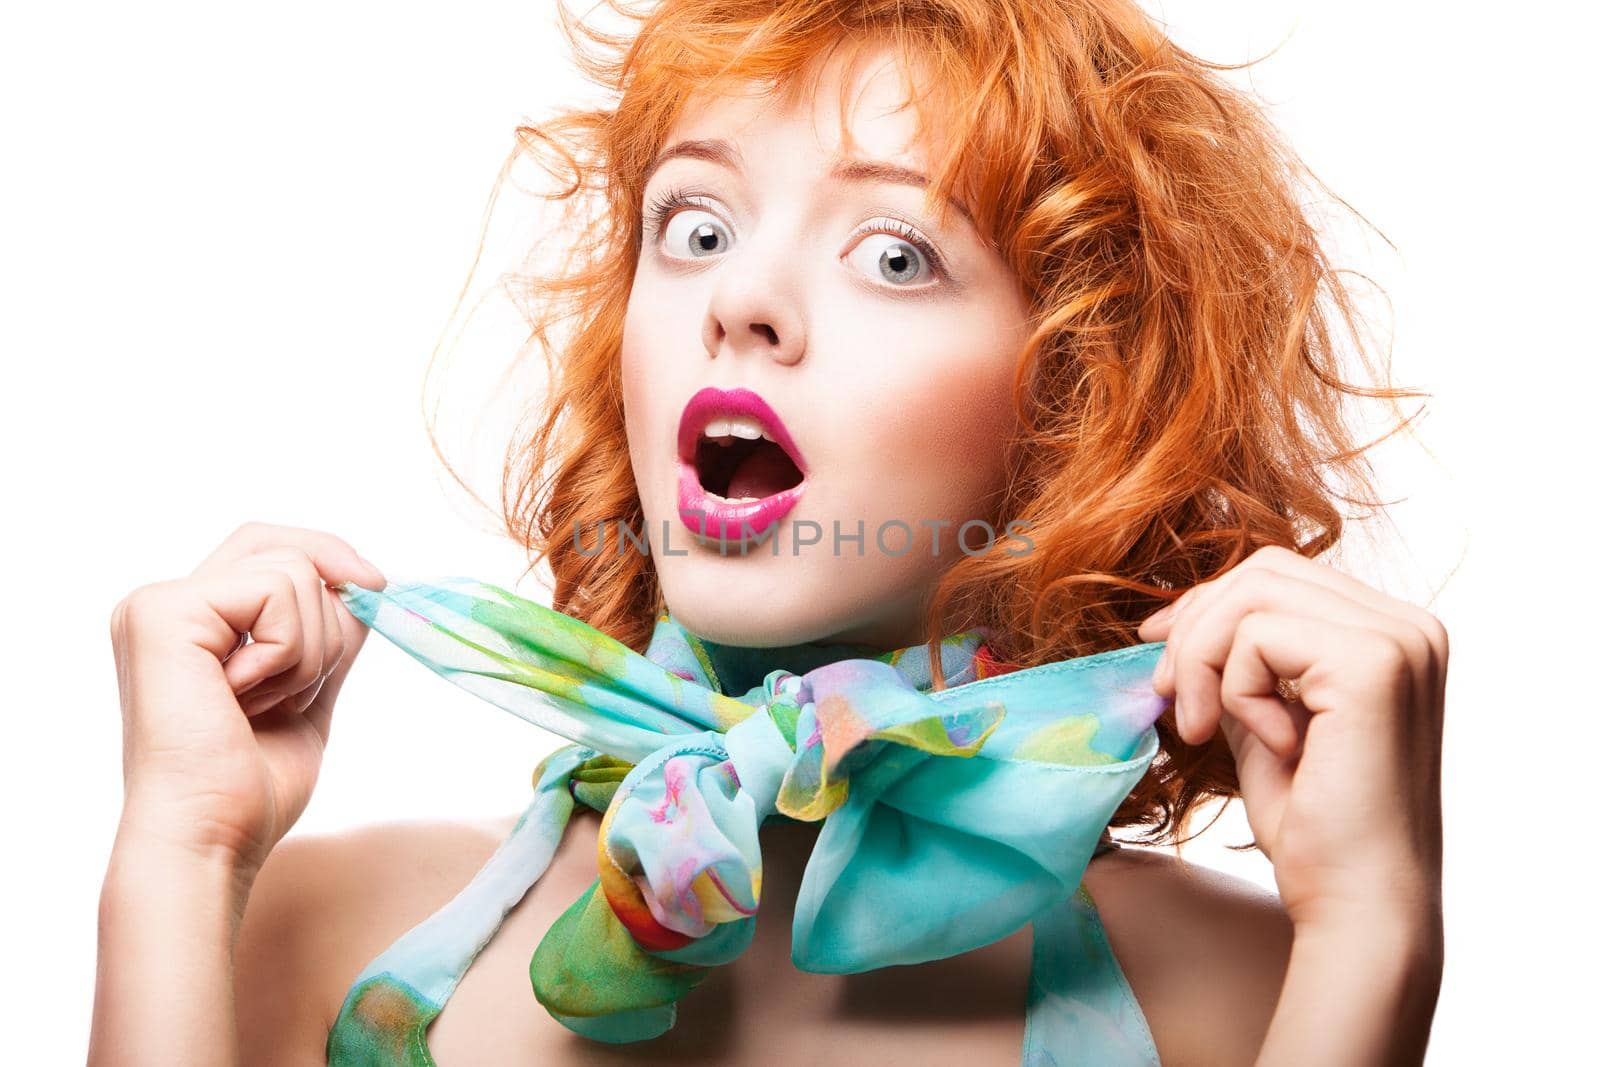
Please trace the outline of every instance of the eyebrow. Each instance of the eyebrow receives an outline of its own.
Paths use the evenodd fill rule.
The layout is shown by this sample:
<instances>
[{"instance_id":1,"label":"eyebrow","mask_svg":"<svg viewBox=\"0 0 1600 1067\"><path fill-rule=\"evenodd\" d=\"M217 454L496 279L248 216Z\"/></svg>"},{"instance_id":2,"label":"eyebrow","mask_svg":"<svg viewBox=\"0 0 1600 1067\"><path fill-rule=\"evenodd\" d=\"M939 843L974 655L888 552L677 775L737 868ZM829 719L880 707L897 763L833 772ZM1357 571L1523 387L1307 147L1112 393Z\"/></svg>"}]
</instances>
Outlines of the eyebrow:
<instances>
[{"instance_id":1,"label":"eyebrow","mask_svg":"<svg viewBox=\"0 0 1600 1067\"><path fill-rule=\"evenodd\" d=\"M640 183L642 188L663 164L675 158L691 158L707 161L738 173L743 172L743 161L737 147L722 139L680 140L659 153L646 167ZM829 178L853 183L882 182L925 188L931 184L927 176L916 170L881 161L850 158L837 158L829 173ZM976 225L970 212L958 199L949 202L975 230Z\"/></svg>"}]
</instances>

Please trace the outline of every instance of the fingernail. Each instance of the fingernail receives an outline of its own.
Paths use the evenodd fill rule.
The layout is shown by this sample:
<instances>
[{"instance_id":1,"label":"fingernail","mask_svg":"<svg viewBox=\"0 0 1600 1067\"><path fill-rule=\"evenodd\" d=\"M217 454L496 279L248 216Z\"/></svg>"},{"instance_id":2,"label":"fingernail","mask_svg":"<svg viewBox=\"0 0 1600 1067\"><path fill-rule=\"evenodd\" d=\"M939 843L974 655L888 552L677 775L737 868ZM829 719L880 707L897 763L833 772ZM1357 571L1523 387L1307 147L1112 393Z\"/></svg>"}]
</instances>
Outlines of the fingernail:
<instances>
[{"instance_id":1,"label":"fingernail","mask_svg":"<svg viewBox=\"0 0 1600 1067\"><path fill-rule=\"evenodd\" d=\"M1153 680L1157 686L1166 684L1166 675L1169 669L1169 660L1167 650L1168 649L1164 648L1156 663L1153 674Z\"/></svg>"}]
</instances>

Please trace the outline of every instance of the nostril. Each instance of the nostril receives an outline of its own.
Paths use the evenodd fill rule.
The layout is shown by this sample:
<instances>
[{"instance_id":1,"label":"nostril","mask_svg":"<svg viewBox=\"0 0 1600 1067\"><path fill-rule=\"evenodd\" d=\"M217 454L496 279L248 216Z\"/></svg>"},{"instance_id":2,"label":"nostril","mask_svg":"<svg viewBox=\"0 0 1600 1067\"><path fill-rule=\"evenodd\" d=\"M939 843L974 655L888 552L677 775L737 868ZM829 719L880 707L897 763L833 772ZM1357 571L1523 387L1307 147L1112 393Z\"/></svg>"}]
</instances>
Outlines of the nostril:
<instances>
[{"instance_id":1,"label":"nostril","mask_svg":"<svg viewBox=\"0 0 1600 1067\"><path fill-rule=\"evenodd\" d=\"M775 346L778 344L778 338L775 330L770 325L763 323L756 323L751 326L755 331L759 333L771 344Z\"/></svg>"}]
</instances>

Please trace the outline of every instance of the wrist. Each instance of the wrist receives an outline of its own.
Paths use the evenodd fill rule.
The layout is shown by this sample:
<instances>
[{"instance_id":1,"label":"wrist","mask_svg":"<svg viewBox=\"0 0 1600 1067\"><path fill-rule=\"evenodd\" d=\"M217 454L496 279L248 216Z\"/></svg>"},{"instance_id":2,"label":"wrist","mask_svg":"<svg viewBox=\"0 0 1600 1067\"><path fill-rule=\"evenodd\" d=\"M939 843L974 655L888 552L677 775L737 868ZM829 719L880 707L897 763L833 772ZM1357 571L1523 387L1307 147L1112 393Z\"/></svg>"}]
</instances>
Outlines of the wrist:
<instances>
[{"instance_id":1,"label":"wrist","mask_svg":"<svg viewBox=\"0 0 1600 1067\"><path fill-rule=\"evenodd\" d=\"M228 913L240 916L260 865L241 858L234 849L193 841L158 829L125 814L116 836L107 867L102 894L102 910L109 898L137 898L150 893L188 895L204 901L217 901Z\"/></svg>"},{"instance_id":2,"label":"wrist","mask_svg":"<svg viewBox=\"0 0 1600 1067\"><path fill-rule=\"evenodd\" d=\"M226 872L233 877L251 881L264 860L266 851L258 838L205 810L200 810L192 797L171 798L160 790L143 785L127 792L113 849L140 855L149 855L163 862Z\"/></svg>"},{"instance_id":3,"label":"wrist","mask_svg":"<svg viewBox=\"0 0 1600 1067\"><path fill-rule=\"evenodd\" d=\"M1386 975L1407 984L1435 981L1442 971L1444 947L1442 916L1437 907L1391 903L1356 909L1324 909L1314 918L1296 922L1293 942L1296 953L1342 960L1364 969L1375 981Z\"/></svg>"},{"instance_id":4,"label":"wrist","mask_svg":"<svg viewBox=\"0 0 1600 1067\"><path fill-rule=\"evenodd\" d=\"M1367 941L1375 934L1393 942L1422 949L1442 939L1441 881L1436 872L1426 871L1419 864L1396 861L1384 865L1343 872L1313 893L1286 895L1283 900L1298 936Z\"/></svg>"}]
</instances>

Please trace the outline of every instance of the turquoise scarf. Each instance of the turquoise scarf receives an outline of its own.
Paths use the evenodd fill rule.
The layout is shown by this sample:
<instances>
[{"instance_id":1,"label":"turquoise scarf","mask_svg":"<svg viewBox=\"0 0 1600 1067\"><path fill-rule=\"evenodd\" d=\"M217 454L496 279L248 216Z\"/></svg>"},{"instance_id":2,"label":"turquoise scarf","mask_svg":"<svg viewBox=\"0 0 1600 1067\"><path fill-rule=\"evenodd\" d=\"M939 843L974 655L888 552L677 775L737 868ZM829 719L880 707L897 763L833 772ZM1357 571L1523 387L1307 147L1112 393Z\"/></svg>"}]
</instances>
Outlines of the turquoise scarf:
<instances>
[{"instance_id":1,"label":"turquoise scarf","mask_svg":"<svg viewBox=\"0 0 1600 1067\"><path fill-rule=\"evenodd\" d=\"M1001 940L1073 894L1113 812L1146 771L1158 747L1152 724L1167 704L1149 685L1162 643L1143 644L1020 670L996 660L980 630L951 635L938 644L947 687L935 691L926 645L887 652L843 644L807 644L775 649L743 648L701 640L663 613L643 655L574 618L473 579L449 578L431 583L391 583L379 593L349 583L333 587L357 618L460 687L572 742L546 757L534 774L535 800L477 879L445 908L400 939L359 976L330 1038L330 1062L367 1062L378 1047L425 1056L424 1032L478 951L549 862L576 801L602 812L596 882L551 927L534 953L529 972L537 1000L566 1027L598 1041L627 1042L658 1036L674 1025L677 1002L715 967L736 958L751 941L762 886L758 829L768 816L823 822L798 891L792 931L793 962L807 972L847 973L945 958Z\"/></svg>"}]
</instances>

